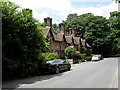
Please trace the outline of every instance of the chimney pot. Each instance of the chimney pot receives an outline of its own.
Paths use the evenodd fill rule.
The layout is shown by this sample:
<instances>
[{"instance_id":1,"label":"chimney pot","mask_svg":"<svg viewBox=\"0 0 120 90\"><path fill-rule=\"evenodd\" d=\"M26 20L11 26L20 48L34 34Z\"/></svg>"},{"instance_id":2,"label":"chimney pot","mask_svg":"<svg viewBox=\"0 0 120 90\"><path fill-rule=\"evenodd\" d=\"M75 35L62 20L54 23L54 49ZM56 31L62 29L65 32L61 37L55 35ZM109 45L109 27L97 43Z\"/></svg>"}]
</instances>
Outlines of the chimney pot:
<instances>
[{"instance_id":1,"label":"chimney pot","mask_svg":"<svg viewBox=\"0 0 120 90\"><path fill-rule=\"evenodd\" d=\"M59 26L60 32L65 33L65 25L62 23L60 23Z\"/></svg>"},{"instance_id":2,"label":"chimney pot","mask_svg":"<svg viewBox=\"0 0 120 90\"><path fill-rule=\"evenodd\" d=\"M74 36L75 32L74 28L69 28L70 32L70 34L73 34Z\"/></svg>"},{"instance_id":3,"label":"chimney pot","mask_svg":"<svg viewBox=\"0 0 120 90\"><path fill-rule=\"evenodd\" d=\"M52 18L48 17L46 18L44 18L44 22L45 26L50 26L52 29Z\"/></svg>"}]
</instances>

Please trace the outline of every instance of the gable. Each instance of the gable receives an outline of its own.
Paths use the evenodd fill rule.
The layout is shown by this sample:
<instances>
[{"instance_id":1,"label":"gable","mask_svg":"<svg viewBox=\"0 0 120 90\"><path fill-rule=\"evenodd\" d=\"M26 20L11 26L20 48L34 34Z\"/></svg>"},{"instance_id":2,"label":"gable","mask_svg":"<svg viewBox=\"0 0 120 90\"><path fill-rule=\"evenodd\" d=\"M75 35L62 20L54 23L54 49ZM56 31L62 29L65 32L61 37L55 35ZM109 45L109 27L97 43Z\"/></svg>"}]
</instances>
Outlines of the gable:
<instances>
[{"instance_id":1,"label":"gable","mask_svg":"<svg viewBox=\"0 0 120 90\"><path fill-rule=\"evenodd\" d=\"M80 43L79 39L81 38L79 37L73 37L73 41L75 45L79 45Z\"/></svg>"},{"instance_id":2,"label":"gable","mask_svg":"<svg viewBox=\"0 0 120 90\"><path fill-rule=\"evenodd\" d=\"M62 41L63 39L63 37L64 33L58 33L52 30L52 34L54 38L55 41Z\"/></svg>"},{"instance_id":3,"label":"gable","mask_svg":"<svg viewBox=\"0 0 120 90\"><path fill-rule=\"evenodd\" d=\"M42 31L43 31L43 35L46 39L50 30L50 27L46 26Z\"/></svg>"}]
</instances>

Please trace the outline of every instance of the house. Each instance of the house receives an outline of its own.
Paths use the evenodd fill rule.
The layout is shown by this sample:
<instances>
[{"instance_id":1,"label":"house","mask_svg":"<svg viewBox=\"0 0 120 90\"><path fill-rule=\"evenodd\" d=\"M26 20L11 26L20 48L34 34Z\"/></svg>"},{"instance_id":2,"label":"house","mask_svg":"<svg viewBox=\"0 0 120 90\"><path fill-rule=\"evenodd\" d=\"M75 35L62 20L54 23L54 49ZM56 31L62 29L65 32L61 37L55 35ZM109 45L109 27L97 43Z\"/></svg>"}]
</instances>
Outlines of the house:
<instances>
[{"instance_id":1,"label":"house","mask_svg":"<svg viewBox=\"0 0 120 90\"><path fill-rule=\"evenodd\" d=\"M43 31L42 29L45 38L49 38L50 40L50 48L49 52L53 52L57 54L59 58L64 56L65 55L64 53L64 49L69 46L73 47L74 48L78 51L80 51L81 46L82 47L89 48L91 47L85 42L87 41L79 37L76 37L75 34L75 29L73 28L68 29L70 30L70 34L68 35L66 35L65 30L65 25L62 23L59 24L59 26L58 30L52 30L52 18L48 17L46 18L44 18L44 26L45 24ZM32 10L28 9L26 9L22 10L23 13L26 14L24 13L29 13L30 16L32 16Z\"/></svg>"},{"instance_id":2,"label":"house","mask_svg":"<svg viewBox=\"0 0 120 90\"><path fill-rule=\"evenodd\" d=\"M64 49L69 46L73 46L77 51L80 51L80 47L91 47L85 42L87 41L79 37L75 37L75 32L74 28L72 28L68 29L70 30L70 34L68 35L66 35L65 30L65 25L61 23L60 22L58 30L52 30L52 19L49 17L48 17L44 19L44 23L45 25L43 30L44 36L45 38L49 38L50 40L50 51L48 52L53 52L57 54L59 59L61 56L62 58L65 54L64 53Z\"/></svg>"}]
</instances>

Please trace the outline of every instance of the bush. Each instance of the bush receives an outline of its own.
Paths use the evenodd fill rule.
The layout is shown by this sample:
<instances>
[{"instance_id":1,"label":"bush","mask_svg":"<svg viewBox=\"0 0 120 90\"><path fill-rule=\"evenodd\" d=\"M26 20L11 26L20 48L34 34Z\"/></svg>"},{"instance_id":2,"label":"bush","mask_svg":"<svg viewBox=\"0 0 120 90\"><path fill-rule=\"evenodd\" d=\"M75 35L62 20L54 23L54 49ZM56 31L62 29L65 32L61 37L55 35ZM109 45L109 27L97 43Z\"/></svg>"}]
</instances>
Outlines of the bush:
<instances>
[{"instance_id":1,"label":"bush","mask_svg":"<svg viewBox=\"0 0 120 90\"><path fill-rule=\"evenodd\" d=\"M61 56L60 59L66 60L66 57L65 56Z\"/></svg>"},{"instance_id":2,"label":"bush","mask_svg":"<svg viewBox=\"0 0 120 90\"><path fill-rule=\"evenodd\" d=\"M54 53L42 53L41 55L40 53L40 58L44 59L43 60L43 61L56 59L57 57L58 56Z\"/></svg>"},{"instance_id":3,"label":"bush","mask_svg":"<svg viewBox=\"0 0 120 90\"><path fill-rule=\"evenodd\" d=\"M75 49L71 47L67 47L67 49L66 47L64 53L66 54L69 59L74 57L72 57L72 56L75 51Z\"/></svg>"},{"instance_id":4,"label":"bush","mask_svg":"<svg viewBox=\"0 0 120 90\"><path fill-rule=\"evenodd\" d=\"M87 56L86 59L88 61L90 61L92 57L91 56Z\"/></svg>"},{"instance_id":5,"label":"bush","mask_svg":"<svg viewBox=\"0 0 120 90\"><path fill-rule=\"evenodd\" d=\"M82 56L80 57L84 60L86 60L86 54L84 53L79 55Z\"/></svg>"},{"instance_id":6,"label":"bush","mask_svg":"<svg viewBox=\"0 0 120 90\"><path fill-rule=\"evenodd\" d=\"M85 62L85 60L80 60L82 59L78 60L80 62Z\"/></svg>"},{"instance_id":7,"label":"bush","mask_svg":"<svg viewBox=\"0 0 120 90\"><path fill-rule=\"evenodd\" d=\"M81 47L80 49L80 53L86 53L86 48L85 47Z\"/></svg>"},{"instance_id":8,"label":"bush","mask_svg":"<svg viewBox=\"0 0 120 90\"><path fill-rule=\"evenodd\" d=\"M42 67L41 67L44 62L48 60L52 60L57 58L57 55L54 53L40 53L38 57L39 62L38 60L38 66L37 73L38 75L43 73Z\"/></svg>"},{"instance_id":9,"label":"bush","mask_svg":"<svg viewBox=\"0 0 120 90\"><path fill-rule=\"evenodd\" d=\"M76 51L72 53L73 60L74 58L76 60L81 58L80 53L79 51Z\"/></svg>"},{"instance_id":10,"label":"bush","mask_svg":"<svg viewBox=\"0 0 120 90\"><path fill-rule=\"evenodd\" d=\"M92 49L91 48L87 48L86 51L86 55L89 56L91 55L92 51Z\"/></svg>"},{"instance_id":11,"label":"bush","mask_svg":"<svg viewBox=\"0 0 120 90\"><path fill-rule=\"evenodd\" d=\"M79 63L79 60L73 60L73 64Z\"/></svg>"}]
</instances>

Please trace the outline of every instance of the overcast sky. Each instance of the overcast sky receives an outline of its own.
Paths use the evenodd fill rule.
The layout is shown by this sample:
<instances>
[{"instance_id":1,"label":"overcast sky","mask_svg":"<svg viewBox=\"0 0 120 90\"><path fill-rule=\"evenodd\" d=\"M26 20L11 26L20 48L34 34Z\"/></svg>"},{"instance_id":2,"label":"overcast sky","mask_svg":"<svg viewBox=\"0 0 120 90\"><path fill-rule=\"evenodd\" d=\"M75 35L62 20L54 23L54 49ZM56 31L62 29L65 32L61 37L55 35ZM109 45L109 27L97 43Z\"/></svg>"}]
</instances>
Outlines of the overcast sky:
<instances>
[{"instance_id":1,"label":"overcast sky","mask_svg":"<svg viewBox=\"0 0 120 90\"><path fill-rule=\"evenodd\" d=\"M80 15L84 13L89 13L89 12L94 14L95 15L103 16L108 18L109 17L109 13L113 11L118 11L118 7L117 3L116 3L112 0L9 0L13 2L14 2L20 6L20 7L24 8L28 8L33 10L33 17L34 17L40 21L41 22L43 22L43 19L47 17L51 17L53 19L53 23L57 23L57 24L61 22L62 20L66 20L67 15L69 15L71 13L78 13L76 14Z\"/></svg>"}]
</instances>

